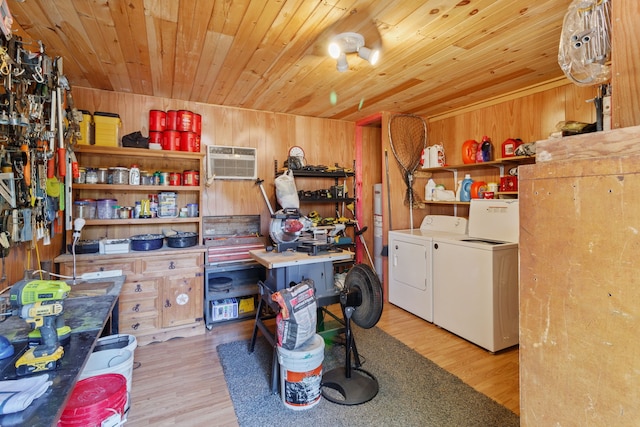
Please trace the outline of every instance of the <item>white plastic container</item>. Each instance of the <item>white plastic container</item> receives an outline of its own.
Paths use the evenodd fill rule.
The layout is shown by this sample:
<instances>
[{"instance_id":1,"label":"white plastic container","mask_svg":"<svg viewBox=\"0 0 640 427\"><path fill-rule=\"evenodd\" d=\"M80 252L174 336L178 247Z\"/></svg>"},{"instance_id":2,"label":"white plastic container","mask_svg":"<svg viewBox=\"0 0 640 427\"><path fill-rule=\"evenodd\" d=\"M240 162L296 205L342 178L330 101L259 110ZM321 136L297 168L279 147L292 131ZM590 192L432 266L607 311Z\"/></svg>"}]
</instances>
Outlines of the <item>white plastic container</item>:
<instances>
[{"instance_id":1,"label":"white plastic container","mask_svg":"<svg viewBox=\"0 0 640 427\"><path fill-rule=\"evenodd\" d=\"M304 410L312 407L319 403L321 395L322 363L324 359L324 340L320 335L316 334L300 348L293 350L287 350L278 346L278 359L280 366L280 374L281 382L280 386L282 401L289 408L295 410Z\"/></svg>"},{"instance_id":2,"label":"white plastic container","mask_svg":"<svg viewBox=\"0 0 640 427\"><path fill-rule=\"evenodd\" d=\"M433 200L433 192L435 191L436 185L435 181L433 179L429 179L426 185L425 186L425 201L429 201Z\"/></svg>"}]
</instances>

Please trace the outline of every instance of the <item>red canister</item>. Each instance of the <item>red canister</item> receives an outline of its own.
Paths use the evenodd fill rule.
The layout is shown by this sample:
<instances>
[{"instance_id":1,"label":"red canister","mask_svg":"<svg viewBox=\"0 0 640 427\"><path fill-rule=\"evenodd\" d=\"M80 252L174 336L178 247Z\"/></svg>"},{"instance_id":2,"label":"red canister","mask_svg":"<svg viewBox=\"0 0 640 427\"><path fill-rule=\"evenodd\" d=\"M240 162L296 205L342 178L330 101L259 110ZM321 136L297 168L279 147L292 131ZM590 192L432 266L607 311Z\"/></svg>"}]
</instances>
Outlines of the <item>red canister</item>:
<instances>
[{"instance_id":1,"label":"red canister","mask_svg":"<svg viewBox=\"0 0 640 427\"><path fill-rule=\"evenodd\" d=\"M198 172L194 170L185 170L183 173L183 177L182 181L184 186L195 186L199 185L199 179Z\"/></svg>"},{"instance_id":2,"label":"red canister","mask_svg":"<svg viewBox=\"0 0 640 427\"><path fill-rule=\"evenodd\" d=\"M166 130L178 130L177 127L178 110L168 110L166 114Z\"/></svg>"},{"instance_id":3,"label":"red canister","mask_svg":"<svg viewBox=\"0 0 640 427\"><path fill-rule=\"evenodd\" d=\"M180 132L172 130L165 130L163 133L163 150L173 150L175 151L180 149Z\"/></svg>"},{"instance_id":4,"label":"red canister","mask_svg":"<svg viewBox=\"0 0 640 427\"><path fill-rule=\"evenodd\" d=\"M180 150L183 151L193 152L195 149L196 141L195 143L196 134L193 132L187 131L189 132L180 132Z\"/></svg>"},{"instance_id":5,"label":"red canister","mask_svg":"<svg viewBox=\"0 0 640 427\"><path fill-rule=\"evenodd\" d=\"M197 136L201 135L201 115L197 113L193 113L191 131L195 133Z\"/></svg>"},{"instance_id":6,"label":"red canister","mask_svg":"<svg viewBox=\"0 0 640 427\"><path fill-rule=\"evenodd\" d=\"M191 111L185 110L178 110L177 115L177 119L176 126L177 130L185 132L192 130L193 114Z\"/></svg>"},{"instance_id":7,"label":"red canister","mask_svg":"<svg viewBox=\"0 0 640 427\"><path fill-rule=\"evenodd\" d=\"M157 131L149 131L149 143L157 143L162 145L163 143L163 132Z\"/></svg>"},{"instance_id":8,"label":"red canister","mask_svg":"<svg viewBox=\"0 0 640 427\"><path fill-rule=\"evenodd\" d=\"M172 186L177 186L181 185L181 174L177 172L170 172L169 177L169 185Z\"/></svg>"},{"instance_id":9,"label":"red canister","mask_svg":"<svg viewBox=\"0 0 640 427\"><path fill-rule=\"evenodd\" d=\"M194 151L196 152L200 152L201 150L201 136L198 134L196 134L195 141Z\"/></svg>"},{"instance_id":10,"label":"red canister","mask_svg":"<svg viewBox=\"0 0 640 427\"><path fill-rule=\"evenodd\" d=\"M164 131L166 128L166 112L159 110L150 110L149 115L149 131Z\"/></svg>"}]
</instances>

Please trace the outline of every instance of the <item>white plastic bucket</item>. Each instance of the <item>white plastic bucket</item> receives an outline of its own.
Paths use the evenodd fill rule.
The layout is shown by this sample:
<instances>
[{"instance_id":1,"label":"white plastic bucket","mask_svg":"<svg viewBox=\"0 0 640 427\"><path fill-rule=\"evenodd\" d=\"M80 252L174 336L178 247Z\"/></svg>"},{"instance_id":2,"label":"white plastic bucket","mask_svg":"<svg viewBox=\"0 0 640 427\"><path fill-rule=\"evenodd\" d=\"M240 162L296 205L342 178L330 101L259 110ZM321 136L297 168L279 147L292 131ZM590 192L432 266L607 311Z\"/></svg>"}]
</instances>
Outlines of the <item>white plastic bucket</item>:
<instances>
[{"instance_id":1,"label":"white plastic bucket","mask_svg":"<svg viewBox=\"0 0 640 427\"><path fill-rule=\"evenodd\" d=\"M111 373L121 374L126 378L127 392L127 401L125 409L129 409L129 404L131 388L133 365L133 352L123 348L121 349L112 349L93 352L90 356L80 376L79 380L99 375Z\"/></svg>"},{"instance_id":2,"label":"white plastic bucket","mask_svg":"<svg viewBox=\"0 0 640 427\"><path fill-rule=\"evenodd\" d=\"M324 357L324 340L320 335L316 334L301 347L294 350L288 350L278 346L278 358L280 366L280 383L281 395L284 405L295 410L309 409L319 403L321 395L322 364Z\"/></svg>"},{"instance_id":3,"label":"white plastic bucket","mask_svg":"<svg viewBox=\"0 0 640 427\"><path fill-rule=\"evenodd\" d=\"M135 335L119 334L102 337L98 339L94 348L94 352L106 350L111 349L121 349L123 348L129 350L133 355L137 346L137 341Z\"/></svg>"}]
</instances>

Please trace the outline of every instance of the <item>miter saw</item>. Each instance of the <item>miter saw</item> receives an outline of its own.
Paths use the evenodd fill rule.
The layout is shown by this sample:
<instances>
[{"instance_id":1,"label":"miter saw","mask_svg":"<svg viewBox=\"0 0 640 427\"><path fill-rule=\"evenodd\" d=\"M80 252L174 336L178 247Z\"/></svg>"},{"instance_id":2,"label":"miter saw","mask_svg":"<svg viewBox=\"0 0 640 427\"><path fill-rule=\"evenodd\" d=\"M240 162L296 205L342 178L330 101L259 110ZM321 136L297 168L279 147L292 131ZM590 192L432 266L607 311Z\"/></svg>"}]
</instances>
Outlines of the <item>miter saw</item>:
<instances>
[{"instance_id":1,"label":"miter saw","mask_svg":"<svg viewBox=\"0 0 640 427\"><path fill-rule=\"evenodd\" d=\"M316 226L312 220L300 213L299 209L293 208L285 208L274 212L262 184L263 180L257 179L255 183L259 185L271 216L271 222L269 228L269 234L272 241L277 252L282 252L290 250L305 252L315 255L320 252L334 250L334 245L327 240L326 235L333 235L344 229L344 225L340 224L333 226ZM318 238L321 234L324 238Z\"/></svg>"},{"instance_id":2,"label":"miter saw","mask_svg":"<svg viewBox=\"0 0 640 427\"><path fill-rule=\"evenodd\" d=\"M65 281L51 280L23 279L11 287L9 300L13 310L11 315L17 315L33 327L36 334L30 334L30 341L34 339L39 331L40 343L34 347L29 348L16 362L16 375L22 375L47 371L56 369L59 361L64 355L64 350L60 342L59 336L69 336L70 328L62 323L63 301L68 295L71 289Z\"/></svg>"}]
</instances>

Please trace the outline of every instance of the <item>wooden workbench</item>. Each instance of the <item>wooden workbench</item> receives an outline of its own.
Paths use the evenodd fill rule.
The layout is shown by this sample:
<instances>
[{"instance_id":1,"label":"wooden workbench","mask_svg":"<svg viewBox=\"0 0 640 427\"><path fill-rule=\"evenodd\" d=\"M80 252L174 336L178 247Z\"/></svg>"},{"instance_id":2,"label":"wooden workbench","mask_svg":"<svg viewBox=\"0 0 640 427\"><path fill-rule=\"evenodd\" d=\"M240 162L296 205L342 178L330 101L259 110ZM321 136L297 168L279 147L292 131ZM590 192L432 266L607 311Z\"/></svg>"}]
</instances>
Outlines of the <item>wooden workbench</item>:
<instances>
[{"instance_id":1,"label":"wooden workbench","mask_svg":"<svg viewBox=\"0 0 640 427\"><path fill-rule=\"evenodd\" d=\"M116 315L117 302L125 277L121 276L115 278L86 281L79 284L76 290L73 285L69 298L65 299L63 316L66 325L70 326L72 330L69 342L64 345L65 353L57 370L48 372L53 384L46 393L37 399L25 410L14 414L0 415L0 425L4 427L11 426L55 426L59 419L78 379L98 339L111 317ZM26 349L30 328L24 320L15 315L0 323L0 334L5 336L14 344L15 352L13 357L0 361L0 380L16 379L14 362Z\"/></svg>"}]
</instances>

